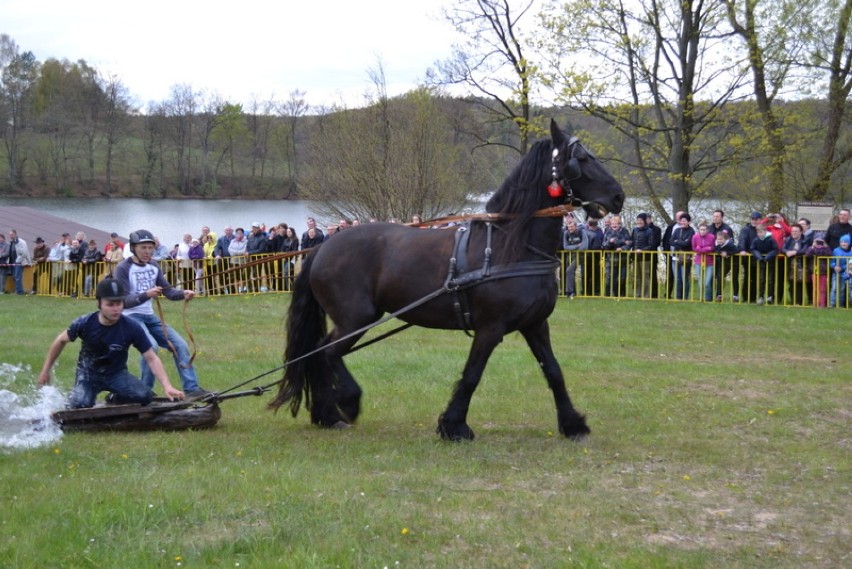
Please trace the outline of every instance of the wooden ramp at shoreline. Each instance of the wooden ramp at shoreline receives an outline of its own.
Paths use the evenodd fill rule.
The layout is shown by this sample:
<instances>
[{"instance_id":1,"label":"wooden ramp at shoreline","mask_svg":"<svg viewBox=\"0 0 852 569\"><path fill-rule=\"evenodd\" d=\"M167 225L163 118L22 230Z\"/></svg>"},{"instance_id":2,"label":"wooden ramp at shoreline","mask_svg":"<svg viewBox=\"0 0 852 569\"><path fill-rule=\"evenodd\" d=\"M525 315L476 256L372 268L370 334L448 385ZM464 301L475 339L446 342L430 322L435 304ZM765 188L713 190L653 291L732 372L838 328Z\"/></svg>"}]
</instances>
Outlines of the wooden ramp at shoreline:
<instances>
[{"instance_id":1,"label":"wooden ramp at shoreline","mask_svg":"<svg viewBox=\"0 0 852 569\"><path fill-rule=\"evenodd\" d=\"M64 218L45 213L31 207L3 206L0 210L0 231L8 238L9 229L15 229L19 237L26 241L31 252L35 244L35 240L38 236L43 238L49 249L62 233L69 233L73 239L77 232L81 231L85 233L87 240L93 239L97 242L98 248L102 250L110 238L110 232L98 229ZM121 236L122 242L127 242L126 236Z\"/></svg>"}]
</instances>

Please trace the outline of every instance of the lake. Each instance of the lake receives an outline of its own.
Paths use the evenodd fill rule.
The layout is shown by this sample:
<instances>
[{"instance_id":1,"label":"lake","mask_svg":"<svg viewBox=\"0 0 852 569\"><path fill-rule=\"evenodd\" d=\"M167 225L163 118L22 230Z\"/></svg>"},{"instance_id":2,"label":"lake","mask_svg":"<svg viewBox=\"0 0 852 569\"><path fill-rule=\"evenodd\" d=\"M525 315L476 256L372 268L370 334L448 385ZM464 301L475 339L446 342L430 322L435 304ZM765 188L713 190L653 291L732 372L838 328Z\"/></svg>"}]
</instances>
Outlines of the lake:
<instances>
[{"instance_id":1,"label":"lake","mask_svg":"<svg viewBox=\"0 0 852 569\"><path fill-rule=\"evenodd\" d=\"M220 236L225 225L245 228L247 232L254 221L265 224L268 228L281 222L294 226L299 234L306 230L306 217L315 216L320 227L338 221L322 219L312 208L315 202L304 200L205 200L118 198L109 199L57 198L22 198L0 197L0 207L7 206L29 207L108 232L114 231L125 236L137 229L144 228L149 230L168 246L180 242L184 232L198 237L202 226L207 226ZM721 207L728 213L727 220L736 231L748 218L748 214L753 208L744 203L729 201L721 203L711 200L696 200L690 208L695 224L699 219L708 218L715 208ZM625 216L629 226L639 211L651 211L651 205L641 198L628 198L625 205ZM473 210L481 210L483 204L471 204ZM659 216L655 215L658 225L662 225ZM815 222L814 229L823 229Z\"/></svg>"},{"instance_id":2,"label":"lake","mask_svg":"<svg viewBox=\"0 0 852 569\"><path fill-rule=\"evenodd\" d=\"M0 198L0 207L28 207L108 232L115 232L125 236L137 229L148 229L165 244L169 245L180 242L184 232L198 237L202 226L208 226L214 232L221 236L226 225L245 228L247 233L253 222L265 223L268 228L282 222L293 225L299 234L306 229L306 218L314 215L310 201L288 200L184 200L167 199L151 200L133 198L122 199L28 198L6 198Z\"/></svg>"}]
</instances>

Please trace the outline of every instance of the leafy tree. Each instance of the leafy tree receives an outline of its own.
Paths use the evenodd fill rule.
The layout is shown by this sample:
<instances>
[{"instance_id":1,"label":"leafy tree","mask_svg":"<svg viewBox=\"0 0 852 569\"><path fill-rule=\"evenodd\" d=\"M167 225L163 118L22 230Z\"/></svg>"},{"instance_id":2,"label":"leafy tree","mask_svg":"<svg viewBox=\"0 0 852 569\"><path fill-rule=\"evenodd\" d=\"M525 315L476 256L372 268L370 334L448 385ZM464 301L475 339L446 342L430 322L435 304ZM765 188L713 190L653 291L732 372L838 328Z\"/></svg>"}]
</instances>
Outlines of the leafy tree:
<instances>
[{"instance_id":1,"label":"leafy tree","mask_svg":"<svg viewBox=\"0 0 852 569\"><path fill-rule=\"evenodd\" d=\"M31 51L21 53L16 43L7 34L0 34L0 134L2 134L8 169L8 179L10 188L18 188L24 186L24 165L27 159L26 151L22 144L21 135L28 123L31 93L39 72L39 63Z\"/></svg>"},{"instance_id":2,"label":"leafy tree","mask_svg":"<svg viewBox=\"0 0 852 569\"><path fill-rule=\"evenodd\" d=\"M541 74L544 82L555 94L558 101L579 107L610 124L624 139L618 145L630 149L619 157L636 175L628 182L650 198L667 222L672 221L661 200L670 196L673 210L687 210L691 199L729 158L719 149L733 127L724 123L721 109L739 92L743 79L740 65L727 48L724 7L720 0L639 0L628 5L620 0L573 0L566 3L554 3L542 16L544 30L536 43L550 65Z\"/></svg>"},{"instance_id":3,"label":"leafy tree","mask_svg":"<svg viewBox=\"0 0 852 569\"><path fill-rule=\"evenodd\" d=\"M848 126L847 105L852 87L852 35L850 35L850 23L852 23L852 0L829 0L818 4L818 15L819 30L811 36L815 41L811 64L827 78L827 115L823 141L815 180L806 193L805 198L811 200L821 200L827 195L833 174L842 166L852 161L852 142L847 134L849 130ZM828 33L833 27L834 33Z\"/></svg>"},{"instance_id":4,"label":"leafy tree","mask_svg":"<svg viewBox=\"0 0 852 569\"><path fill-rule=\"evenodd\" d=\"M227 159L228 171L232 180L237 178L236 160L237 156L247 145L249 134L241 104L225 103L216 110L218 118L212 132L212 137L219 150L219 154L213 176L217 176L222 163Z\"/></svg>"},{"instance_id":5,"label":"leafy tree","mask_svg":"<svg viewBox=\"0 0 852 569\"><path fill-rule=\"evenodd\" d=\"M98 124L104 105L104 98L100 85L97 71L83 60L74 63L64 60L49 59L40 66L40 75L33 88L32 105L34 128L47 135L47 157L35 156L60 190L69 189L73 184L82 180L89 188L95 185L96 140L99 132Z\"/></svg>"},{"instance_id":6,"label":"leafy tree","mask_svg":"<svg viewBox=\"0 0 852 569\"><path fill-rule=\"evenodd\" d=\"M849 157L836 156L835 151L850 85L848 81L850 45L847 38L852 0L847 0L844 7L835 1L826 3L821 0L725 0L729 23L747 52L754 99L764 134L758 142L769 159L764 171L768 184L768 208L779 212L790 197L788 188L793 185L786 172L794 168L797 156L806 156L809 162L814 160L806 148L818 144L816 137L823 138L822 155L805 197L812 200L822 199L827 192L832 172ZM797 97L820 83L827 84L828 98L827 125L820 124L817 130L801 123L800 117L790 114L791 104L776 104L782 96ZM836 29L832 44L824 40L835 25ZM827 82L821 80L826 74L830 76Z\"/></svg>"}]
</instances>

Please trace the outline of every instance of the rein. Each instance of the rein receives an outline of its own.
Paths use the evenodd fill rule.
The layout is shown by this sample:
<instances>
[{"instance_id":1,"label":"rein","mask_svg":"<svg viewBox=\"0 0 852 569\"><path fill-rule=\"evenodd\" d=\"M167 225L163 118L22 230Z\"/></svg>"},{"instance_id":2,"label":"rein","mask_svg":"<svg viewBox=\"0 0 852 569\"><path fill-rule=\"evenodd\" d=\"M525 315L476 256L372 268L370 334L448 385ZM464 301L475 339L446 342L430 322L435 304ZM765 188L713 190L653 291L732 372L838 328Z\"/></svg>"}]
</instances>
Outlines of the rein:
<instances>
[{"instance_id":1,"label":"rein","mask_svg":"<svg viewBox=\"0 0 852 569\"><path fill-rule=\"evenodd\" d=\"M467 272L458 270L458 257L451 258L449 274L442 287L402 308L374 322L285 363L281 366L238 384L220 393L207 395L201 401L218 401L221 396L296 362L314 355L354 336L365 332L422 305L444 294L453 292L457 294L466 289L489 281L515 277L544 275L553 272L558 264L558 260L529 261L519 264L490 266L490 250L482 269ZM491 222L514 218L513 214L487 213L440 217L418 224L407 224L413 226L456 224L462 222L483 221L489 224L489 244ZM304 255L312 249L274 254L217 272L211 275L222 275L270 262ZM575 210L571 203L538 210L531 216L537 218L561 217ZM349 354L413 326L406 323L377 337L352 348ZM284 380L280 380L243 392L230 394L227 398L248 395L260 395ZM187 315L188 301L185 301L183 313L185 328L193 347L193 354L189 364L194 360L196 352L195 340L189 328ZM460 313L463 331L469 336L470 322ZM158 296L155 300L161 321L166 325ZM165 335L171 350L176 354L176 349Z\"/></svg>"},{"instance_id":2,"label":"rein","mask_svg":"<svg viewBox=\"0 0 852 569\"><path fill-rule=\"evenodd\" d=\"M193 334L190 328L188 318L188 307L189 301L185 299L182 311L182 316L185 330L190 340L192 351L190 359L188 363L178 362L179 366L184 369L190 368L197 354L197 345ZM166 322L162 305L160 301L160 297L155 297L154 302L158 316L162 324L164 334L169 350L177 357L177 350L169 337L168 330L168 326Z\"/></svg>"}]
</instances>

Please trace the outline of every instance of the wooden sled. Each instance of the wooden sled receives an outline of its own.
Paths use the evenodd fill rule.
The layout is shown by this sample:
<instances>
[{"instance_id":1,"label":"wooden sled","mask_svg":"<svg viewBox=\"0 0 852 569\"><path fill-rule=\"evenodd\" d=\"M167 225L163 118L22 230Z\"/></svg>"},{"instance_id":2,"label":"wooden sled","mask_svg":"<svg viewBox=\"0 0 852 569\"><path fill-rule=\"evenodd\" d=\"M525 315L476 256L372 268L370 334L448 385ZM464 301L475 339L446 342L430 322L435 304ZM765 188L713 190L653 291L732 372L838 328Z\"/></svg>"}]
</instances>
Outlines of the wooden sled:
<instances>
[{"instance_id":1,"label":"wooden sled","mask_svg":"<svg viewBox=\"0 0 852 569\"><path fill-rule=\"evenodd\" d=\"M196 400L173 401L163 398L155 398L154 402L145 406L139 404L113 405L100 404L90 408L68 409L55 412L51 416L64 432L132 431L204 429L214 427L222 415L217 402L203 402Z\"/></svg>"}]
</instances>

